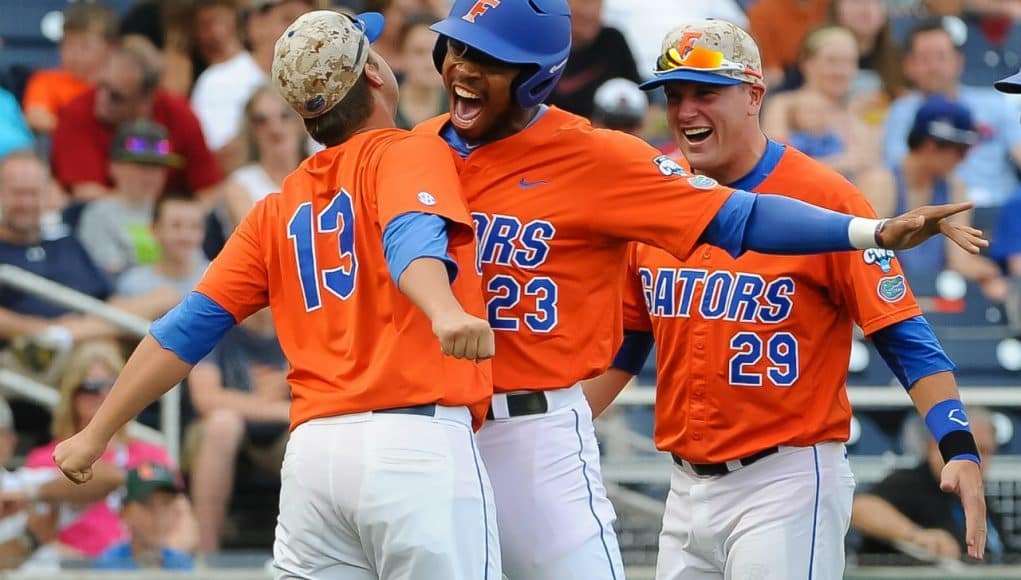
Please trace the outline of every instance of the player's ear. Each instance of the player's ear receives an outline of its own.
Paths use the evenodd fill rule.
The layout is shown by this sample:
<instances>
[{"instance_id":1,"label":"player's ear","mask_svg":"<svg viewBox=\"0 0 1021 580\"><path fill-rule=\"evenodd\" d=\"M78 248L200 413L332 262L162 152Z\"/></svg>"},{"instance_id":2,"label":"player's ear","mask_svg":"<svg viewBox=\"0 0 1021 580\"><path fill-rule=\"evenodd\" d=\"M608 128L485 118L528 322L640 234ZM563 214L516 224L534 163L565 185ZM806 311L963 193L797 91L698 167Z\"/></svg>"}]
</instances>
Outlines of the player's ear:
<instances>
[{"instance_id":1,"label":"player's ear","mask_svg":"<svg viewBox=\"0 0 1021 580\"><path fill-rule=\"evenodd\" d=\"M758 117L762 106L765 93L766 90L764 86L756 84L748 84L746 85L749 96L748 107L748 115Z\"/></svg>"},{"instance_id":2,"label":"player's ear","mask_svg":"<svg viewBox=\"0 0 1021 580\"><path fill-rule=\"evenodd\" d=\"M384 78L377 59L378 58L374 53L370 53L362 72L370 86L378 89L384 85Z\"/></svg>"}]
</instances>

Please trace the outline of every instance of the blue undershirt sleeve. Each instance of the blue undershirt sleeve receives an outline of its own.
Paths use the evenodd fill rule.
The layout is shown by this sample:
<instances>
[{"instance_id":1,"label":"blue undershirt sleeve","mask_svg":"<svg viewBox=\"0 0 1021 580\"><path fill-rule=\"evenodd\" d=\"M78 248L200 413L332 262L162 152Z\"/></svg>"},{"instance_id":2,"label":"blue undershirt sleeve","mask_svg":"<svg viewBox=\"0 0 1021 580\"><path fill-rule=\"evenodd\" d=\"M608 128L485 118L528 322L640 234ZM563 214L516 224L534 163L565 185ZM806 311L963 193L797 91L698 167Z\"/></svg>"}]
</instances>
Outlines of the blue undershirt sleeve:
<instances>
[{"instance_id":1,"label":"blue undershirt sleeve","mask_svg":"<svg viewBox=\"0 0 1021 580\"><path fill-rule=\"evenodd\" d=\"M451 282L456 278L458 271L457 263L448 255L448 239L446 231L446 220L438 215L418 212L408 212L393 218L387 225L383 234L384 254L394 283L398 285L401 275L411 262L420 258L434 258L443 262L447 269L449 278Z\"/></svg>"},{"instance_id":2,"label":"blue undershirt sleeve","mask_svg":"<svg viewBox=\"0 0 1021 580\"><path fill-rule=\"evenodd\" d=\"M162 347L173 352L182 360L193 365L202 360L237 322L231 314L207 296L193 291L188 294L184 300L151 325L149 332Z\"/></svg>"},{"instance_id":3,"label":"blue undershirt sleeve","mask_svg":"<svg viewBox=\"0 0 1021 580\"><path fill-rule=\"evenodd\" d=\"M853 216L828 210L780 195L764 195L735 190L720 209L701 236L700 240L723 249L736 258L746 251L780 255L800 255L852 250L847 228Z\"/></svg>"},{"instance_id":4,"label":"blue undershirt sleeve","mask_svg":"<svg viewBox=\"0 0 1021 580\"><path fill-rule=\"evenodd\" d=\"M921 316L916 316L874 332L871 336L874 344L888 366L907 391L921 378L944 371L956 372L957 368L944 351L928 322Z\"/></svg>"},{"instance_id":5,"label":"blue undershirt sleeve","mask_svg":"<svg viewBox=\"0 0 1021 580\"><path fill-rule=\"evenodd\" d=\"M628 372L633 375L638 375L646 362L654 344L654 338L652 332L642 331L633 331L625 330L623 341L611 365L614 368Z\"/></svg>"}]
</instances>

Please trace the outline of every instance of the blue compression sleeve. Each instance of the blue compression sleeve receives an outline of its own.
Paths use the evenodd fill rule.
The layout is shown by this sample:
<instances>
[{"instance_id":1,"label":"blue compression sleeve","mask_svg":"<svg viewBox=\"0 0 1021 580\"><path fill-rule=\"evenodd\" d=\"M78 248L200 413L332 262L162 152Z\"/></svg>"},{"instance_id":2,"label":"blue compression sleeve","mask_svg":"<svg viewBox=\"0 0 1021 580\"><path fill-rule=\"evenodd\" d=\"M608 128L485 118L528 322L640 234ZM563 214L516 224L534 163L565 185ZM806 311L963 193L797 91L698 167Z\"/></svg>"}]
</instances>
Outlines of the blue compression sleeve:
<instances>
[{"instance_id":1,"label":"blue compression sleeve","mask_svg":"<svg viewBox=\"0 0 1021 580\"><path fill-rule=\"evenodd\" d=\"M201 361L236 323L234 316L205 295L193 291L179 304L151 325L149 332L162 347L175 353L180 359L193 365Z\"/></svg>"},{"instance_id":2,"label":"blue compression sleeve","mask_svg":"<svg viewBox=\"0 0 1021 580\"><path fill-rule=\"evenodd\" d=\"M458 270L457 263L448 256L448 238L446 232L446 221L437 215L417 212L409 212L396 217L389 222L383 234L384 254L393 280L396 285L401 276L410 263L416 259L426 257L434 258L444 262L451 282L456 278Z\"/></svg>"},{"instance_id":3,"label":"blue compression sleeve","mask_svg":"<svg viewBox=\"0 0 1021 580\"><path fill-rule=\"evenodd\" d=\"M854 249L850 241L848 229L852 216L820 208L785 196L753 194L742 190L735 190L721 208L702 234L701 241L720 247L735 257L749 250L767 254L788 255L813 254Z\"/></svg>"},{"instance_id":4,"label":"blue compression sleeve","mask_svg":"<svg viewBox=\"0 0 1021 580\"><path fill-rule=\"evenodd\" d=\"M907 391L921 378L944 371L956 371L957 367L949 358L942 348L930 325L922 316L917 316L876 331L871 337L877 349L888 366Z\"/></svg>"},{"instance_id":5,"label":"blue compression sleeve","mask_svg":"<svg viewBox=\"0 0 1021 580\"><path fill-rule=\"evenodd\" d=\"M614 368L626 371L633 375L638 375L648 358L654 344L653 333L644 331L625 331L623 341L611 365Z\"/></svg>"}]
</instances>

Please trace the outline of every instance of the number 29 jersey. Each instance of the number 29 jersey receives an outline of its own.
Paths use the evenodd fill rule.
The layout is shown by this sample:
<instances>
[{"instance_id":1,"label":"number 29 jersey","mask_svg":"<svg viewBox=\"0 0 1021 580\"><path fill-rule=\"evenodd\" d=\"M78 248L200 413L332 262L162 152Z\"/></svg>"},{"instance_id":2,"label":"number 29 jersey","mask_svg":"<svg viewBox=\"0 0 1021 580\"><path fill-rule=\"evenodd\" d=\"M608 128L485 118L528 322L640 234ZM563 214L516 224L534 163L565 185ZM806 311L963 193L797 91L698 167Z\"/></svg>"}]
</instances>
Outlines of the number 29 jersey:
<instances>
[{"instance_id":1,"label":"number 29 jersey","mask_svg":"<svg viewBox=\"0 0 1021 580\"><path fill-rule=\"evenodd\" d=\"M313 418L432 403L470 407L477 426L481 425L492 394L490 365L444 357L427 317L395 286L385 259L381 234L392 219L406 212L430 213L446 218L450 251L460 268L452 289L467 313L484 317L479 278L474 271L474 235L447 145L438 138L391 129L360 132L346 142L313 155L284 181L281 194L271 194L258 203L240 224L196 288L240 321L269 304L281 346L291 366L288 378L292 393L291 427Z\"/></svg>"},{"instance_id":2,"label":"number 29 jersey","mask_svg":"<svg viewBox=\"0 0 1021 580\"><path fill-rule=\"evenodd\" d=\"M806 446L829 440L847 441L851 413L845 385L855 321L868 334L921 313L892 252L883 250L854 251L806 256L773 256L749 252L736 259L718 248L702 244L684 262L646 244L631 245L624 306L626 329L652 331L657 345L657 387L655 437L657 447L695 463L715 463L739 459L776 445ZM761 193L776 192L835 211L870 217L876 215L864 196L841 176L794 149L770 142L759 168L771 162L776 164L758 184L739 182L733 185Z\"/></svg>"}]
</instances>

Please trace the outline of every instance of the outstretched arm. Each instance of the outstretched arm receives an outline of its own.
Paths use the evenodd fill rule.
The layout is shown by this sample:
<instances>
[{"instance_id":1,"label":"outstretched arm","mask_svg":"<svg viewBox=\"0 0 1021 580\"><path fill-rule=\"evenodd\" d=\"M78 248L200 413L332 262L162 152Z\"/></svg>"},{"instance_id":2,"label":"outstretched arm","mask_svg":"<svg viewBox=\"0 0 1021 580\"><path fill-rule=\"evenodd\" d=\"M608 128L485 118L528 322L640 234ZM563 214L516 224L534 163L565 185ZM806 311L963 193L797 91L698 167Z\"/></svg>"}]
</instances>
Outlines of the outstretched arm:
<instances>
[{"instance_id":1,"label":"outstretched arm","mask_svg":"<svg viewBox=\"0 0 1021 580\"><path fill-rule=\"evenodd\" d=\"M721 247L736 257L748 250L771 254L809 254L872 248L907 249L916 246L932 236L942 233L968 252L975 253L989 244L976 229L943 220L945 218L970 209L972 204L966 203L937 206L926 206L887 220L868 219L835 212L780 195L753 194L737 189L724 204L702 234L702 241Z\"/></svg>"}]
</instances>

